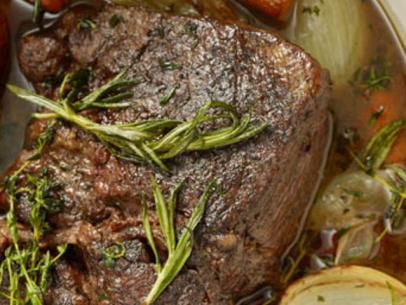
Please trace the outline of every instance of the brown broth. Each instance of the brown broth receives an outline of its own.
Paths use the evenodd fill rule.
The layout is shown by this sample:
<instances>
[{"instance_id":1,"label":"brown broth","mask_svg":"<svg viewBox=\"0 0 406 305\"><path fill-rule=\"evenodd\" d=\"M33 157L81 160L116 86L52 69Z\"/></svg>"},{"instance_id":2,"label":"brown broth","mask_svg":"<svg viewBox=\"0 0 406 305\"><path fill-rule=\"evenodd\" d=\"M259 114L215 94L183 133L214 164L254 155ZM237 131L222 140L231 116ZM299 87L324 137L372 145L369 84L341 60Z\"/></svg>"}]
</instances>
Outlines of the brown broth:
<instances>
[{"instance_id":1,"label":"brown broth","mask_svg":"<svg viewBox=\"0 0 406 305\"><path fill-rule=\"evenodd\" d=\"M349 152L356 154L360 153L374 134L383 126L395 120L406 118L406 57L405 52L382 12L379 11L373 1L365 1L364 7L368 21L371 38L364 47L367 51L362 63L360 63L360 67L368 63L377 56L386 57L392 64L392 81L387 89L372 94L368 98L353 93L353 88L349 83L338 87L333 84L330 108L334 118L334 134L329 158L320 190L320 194L333 178L355 165L354 159ZM354 261L354 263L370 266L386 272L406 283L406 262L405 258L406 248L406 235L394 236L386 235L374 255L371 259ZM315 240L307 250L308 255L302 262L298 275L292 279L299 277L304 274L310 269L309 256L320 248L320 232L313 232L309 234L316 234ZM398 141L395 146L402 142L403 146L396 148L398 153L389 156L390 161L406 166L406 146L405 148L406 130L400 134ZM371 127L368 123L372 115L381 104L385 106L383 114L379 119L383 124L374 123ZM354 135L353 141L348 139L349 133ZM377 232L382 232L383 228L378 225ZM296 248L293 252L293 257L298 254Z\"/></svg>"}]
</instances>

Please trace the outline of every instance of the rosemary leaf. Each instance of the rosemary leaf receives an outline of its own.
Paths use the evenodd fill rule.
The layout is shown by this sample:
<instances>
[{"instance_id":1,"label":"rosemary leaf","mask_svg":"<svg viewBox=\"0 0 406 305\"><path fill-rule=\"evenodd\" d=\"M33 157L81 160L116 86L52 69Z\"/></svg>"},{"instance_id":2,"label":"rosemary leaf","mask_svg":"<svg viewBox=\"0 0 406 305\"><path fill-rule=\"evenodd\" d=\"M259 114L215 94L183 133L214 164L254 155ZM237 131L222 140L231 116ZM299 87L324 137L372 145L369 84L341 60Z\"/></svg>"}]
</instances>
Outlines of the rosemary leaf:
<instances>
[{"instance_id":1,"label":"rosemary leaf","mask_svg":"<svg viewBox=\"0 0 406 305\"><path fill-rule=\"evenodd\" d=\"M171 221L169 217L170 213L169 214L168 208L161 191L154 177L151 180L152 190L155 204L156 208L156 211L161 229L169 252L169 255L171 255L172 250L176 248L173 240L170 235L171 228L170 227Z\"/></svg>"},{"instance_id":2,"label":"rosemary leaf","mask_svg":"<svg viewBox=\"0 0 406 305\"><path fill-rule=\"evenodd\" d=\"M108 108L109 105L114 106L115 103L117 103L132 96L132 93L127 90L139 84L139 81L129 81L124 78L126 73L122 72L115 77L104 85L91 93L81 100L74 104L74 108L79 111L86 109L92 106L99 107L103 104L103 108ZM108 94L112 92L116 94L108 98L103 98ZM120 92L120 90L124 90L124 92Z\"/></svg>"},{"instance_id":3,"label":"rosemary leaf","mask_svg":"<svg viewBox=\"0 0 406 305\"><path fill-rule=\"evenodd\" d=\"M150 222L148 216L148 208L144 197L143 200L143 220L144 232L148 242L154 254L155 260L155 268L157 273L161 272L161 265L160 260L157 249L155 244L151 227Z\"/></svg>"},{"instance_id":4,"label":"rosemary leaf","mask_svg":"<svg viewBox=\"0 0 406 305\"><path fill-rule=\"evenodd\" d=\"M384 162L391 149L393 144L397 138L398 134L402 129L406 128L406 120L397 120L386 126L379 131L372 139L367 146L366 149L361 158L361 162L365 167L365 171L369 174L373 174Z\"/></svg>"},{"instance_id":5,"label":"rosemary leaf","mask_svg":"<svg viewBox=\"0 0 406 305\"><path fill-rule=\"evenodd\" d=\"M154 303L163 292L172 282L183 268L190 256L192 251L192 237L193 232L202 219L206 204L215 190L216 186L216 182L210 182L200 199L190 218L182 232L177 243L171 232L175 233L174 220L174 210L176 203L176 196L184 182L177 185L171 193L168 205L166 204L162 194L154 178L152 184L153 194L162 233L168 248L168 258L161 270L157 272L157 278L155 283L143 304L148 305ZM146 205L144 205L144 223L145 233L152 249L156 248L153 239L146 210ZM172 251L170 247L174 247Z\"/></svg>"},{"instance_id":6,"label":"rosemary leaf","mask_svg":"<svg viewBox=\"0 0 406 305\"><path fill-rule=\"evenodd\" d=\"M175 88L172 88L168 94L162 97L159 101L160 105L163 106L167 105L170 101L176 94L177 87L173 87Z\"/></svg>"}]
</instances>

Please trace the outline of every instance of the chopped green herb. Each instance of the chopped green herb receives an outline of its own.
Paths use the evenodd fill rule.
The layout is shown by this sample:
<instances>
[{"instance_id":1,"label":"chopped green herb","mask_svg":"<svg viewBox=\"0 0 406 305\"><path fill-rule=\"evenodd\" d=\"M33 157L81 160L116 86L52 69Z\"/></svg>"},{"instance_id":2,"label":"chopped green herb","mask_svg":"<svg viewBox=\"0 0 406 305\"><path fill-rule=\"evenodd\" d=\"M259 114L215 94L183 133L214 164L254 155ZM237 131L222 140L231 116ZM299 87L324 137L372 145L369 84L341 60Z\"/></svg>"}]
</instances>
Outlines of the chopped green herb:
<instances>
[{"instance_id":1,"label":"chopped green herb","mask_svg":"<svg viewBox=\"0 0 406 305\"><path fill-rule=\"evenodd\" d=\"M163 39L164 37L165 39L166 31L166 30L164 26L163 25L159 25L159 26L155 28L154 33L156 33L159 37Z\"/></svg>"},{"instance_id":2,"label":"chopped green herb","mask_svg":"<svg viewBox=\"0 0 406 305\"><path fill-rule=\"evenodd\" d=\"M323 296L319 295L317 298L317 301L320 302L325 302L325 298Z\"/></svg>"},{"instance_id":3,"label":"chopped green herb","mask_svg":"<svg viewBox=\"0 0 406 305\"><path fill-rule=\"evenodd\" d=\"M167 105L172 98L176 95L176 92L177 88L175 87L173 88L172 88L170 92L165 96L162 97L159 102L161 106L163 106Z\"/></svg>"},{"instance_id":4,"label":"chopped green herb","mask_svg":"<svg viewBox=\"0 0 406 305\"><path fill-rule=\"evenodd\" d=\"M192 249L193 232L202 219L206 204L215 190L216 184L213 182L210 183L201 197L188 222L180 235L179 239L176 238L175 217L175 209L177 200L177 196L183 184L182 182L172 190L167 203L155 179L152 179L152 190L161 231L164 238L166 247L168 252L168 257L165 263L161 265L154 240L148 216L147 206L145 202L143 216L145 234L150 245L155 255L156 265L157 279L143 304L149 305L155 302L176 277L183 267L191 255Z\"/></svg>"},{"instance_id":5,"label":"chopped green herb","mask_svg":"<svg viewBox=\"0 0 406 305\"><path fill-rule=\"evenodd\" d=\"M120 244L116 244L112 246L103 250L103 257L104 265L109 268L114 268L118 259L124 256L125 256L126 252L124 245Z\"/></svg>"},{"instance_id":6,"label":"chopped green herb","mask_svg":"<svg viewBox=\"0 0 406 305\"><path fill-rule=\"evenodd\" d=\"M185 24L184 29L185 33L193 37L196 37L197 33L198 25L195 23L193 22L189 22Z\"/></svg>"},{"instance_id":7,"label":"chopped green herb","mask_svg":"<svg viewBox=\"0 0 406 305\"><path fill-rule=\"evenodd\" d=\"M194 41L192 45L192 49L195 49L199 43L199 40L197 34L198 25L196 23L192 22L188 22L184 27L184 33L188 35L194 39Z\"/></svg>"},{"instance_id":8,"label":"chopped green herb","mask_svg":"<svg viewBox=\"0 0 406 305\"><path fill-rule=\"evenodd\" d=\"M95 22L90 19L86 18L80 18L77 25L78 29L83 30L93 30L97 28L97 26Z\"/></svg>"},{"instance_id":9,"label":"chopped green herb","mask_svg":"<svg viewBox=\"0 0 406 305\"><path fill-rule=\"evenodd\" d=\"M384 112L384 107L382 106L380 106L376 112L374 112L368 122L368 126L370 126L370 127L374 125L379 118Z\"/></svg>"},{"instance_id":10,"label":"chopped green herb","mask_svg":"<svg viewBox=\"0 0 406 305\"><path fill-rule=\"evenodd\" d=\"M319 6L316 5L311 7L312 6L303 7L302 12L302 13L306 13L312 15L310 14L314 14L318 16L319 16L320 12L320 10Z\"/></svg>"},{"instance_id":11,"label":"chopped green herb","mask_svg":"<svg viewBox=\"0 0 406 305\"><path fill-rule=\"evenodd\" d=\"M110 18L109 23L110 27L113 28L117 27L118 25L124 21L124 18L122 16L114 15Z\"/></svg>"},{"instance_id":12,"label":"chopped green herb","mask_svg":"<svg viewBox=\"0 0 406 305\"><path fill-rule=\"evenodd\" d=\"M391 83L392 79L392 64L389 60L379 56L373 59L367 66L360 68L353 74L353 77L350 83L353 87L354 93L358 95L370 96L372 92L382 91L388 88Z\"/></svg>"},{"instance_id":13,"label":"chopped green herb","mask_svg":"<svg viewBox=\"0 0 406 305\"><path fill-rule=\"evenodd\" d=\"M159 64L162 70L165 71L171 71L178 70L182 68L182 65L176 63L168 60L160 59L159 60Z\"/></svg>"}]
</instances>

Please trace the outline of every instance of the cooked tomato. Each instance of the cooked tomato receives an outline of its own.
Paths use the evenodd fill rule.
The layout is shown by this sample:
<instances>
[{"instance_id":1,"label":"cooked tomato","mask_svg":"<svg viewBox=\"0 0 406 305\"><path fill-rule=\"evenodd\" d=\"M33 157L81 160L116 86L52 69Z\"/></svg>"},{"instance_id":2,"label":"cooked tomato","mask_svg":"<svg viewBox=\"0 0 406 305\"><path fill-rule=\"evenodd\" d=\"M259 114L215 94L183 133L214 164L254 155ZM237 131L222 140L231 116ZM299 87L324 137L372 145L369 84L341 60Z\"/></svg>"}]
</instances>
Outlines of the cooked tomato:
<instances>
[{"instance_id":1,"label":"cooked tomato","mask_svg":"<svg viewBox=\"0 0 406 305\"><path fill-rule=\"evenodd\" d=\"M7 68L8 64L9 42L8 28L6 18L2 14L0 11L0 81L4 78Z\"/></svg>"},{"instance_id":2,"label":"cooked tomato","mask_svg":"<svg viewBox=\"0 0 406 305\"><path fill-rule=\"evenodd\" d=\"M67 3L67 0L41 0L41 5L43 9L50 12L55 13L63 9Z\"/></svg>"},{"instance_id":3,"label":"cooked tomato","mask_svg":"<svg viewBox=\"0 0 406 305\"><path fill-rule=\"evenodd\" d=\"M250 8L266 16L268 16L278 21L285 21L290 14L294 1L292 0L239 0L244 4Z\"/></svg>"},{"instance_id":4,"label":"cooked tomato","mask_svg":"<svg viewBox=\"0 0 406 305\"><path fill-rule=\"evenodd\" d=\"M61 10L66 6L69 1L67 0L41 0L41 5L42 9L48 12L55 13L56 13ZM35 2L35 0L27 0L31 3L34 4Z\"/></svg>"}]
</instances>

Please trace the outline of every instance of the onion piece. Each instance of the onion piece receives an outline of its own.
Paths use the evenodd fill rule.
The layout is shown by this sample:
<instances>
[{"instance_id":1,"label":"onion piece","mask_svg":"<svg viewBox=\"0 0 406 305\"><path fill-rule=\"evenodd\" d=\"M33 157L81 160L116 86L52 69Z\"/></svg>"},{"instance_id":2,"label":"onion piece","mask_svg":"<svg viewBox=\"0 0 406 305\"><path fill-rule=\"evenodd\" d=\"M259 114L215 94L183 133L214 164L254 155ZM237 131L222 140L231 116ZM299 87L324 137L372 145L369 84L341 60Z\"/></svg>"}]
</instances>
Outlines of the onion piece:
<instances>
[{"instance_id":1,"label":"onion piece","mask_svg":"<svg viewBox=\"0 0 406 305\"><path fill-rule=\"evenodd\" d=\"M374 251L373 250L379 245L375 242L377 235L374 230L375 222L367 222L367 223L356 226L352 228L339 239L334 263L337 265L341 265L350 263L354 261L371 258Z\"/></svg>"},{"instance_id":2,"label":"onion piece","mask_svg":"<svg viewBox=\"0 0 406 305\"><path fill-rule=\"evenodd\" d=\"M291 40L302 47L317 59L318 59L322 66L329 69L333 81L338 85L346 84L351 78L353 74L363 62L368 51L364 47L369 38L368 19L365 15L365 11L362 1L346 0L300 0L296 11L297 19L296 26L291 35Z\"/></svg>"},{"instance_id":3,"label":"onion piece","mask_svg":"<svg viewBox=\"0 0 406 305\"><path fill-rule=\"evenodd\" d=\"M319 273L307 276L290 285L283 295L280 305L313 305L317 304L330 305L406 305L406 286L396 279L384 273L371 268L358 266L342 266L325 270Z\"/></svg>"},{"instance_id":4,"label":"onion piece","mask_svg":"<svg viewBox=\"0 0 406 305\"><path fill-rule=\"evenodd\" d=\"M364 224L366 222L377 220L383 216L390 203L391 194L382 184L378 182L372 177L361 171L345 173L334 178L317 200L312 209L309 220L309 226L312 230L319 231L326 229L334 229L338 230L345 229Z\"/></svg>"}]
</instances>

